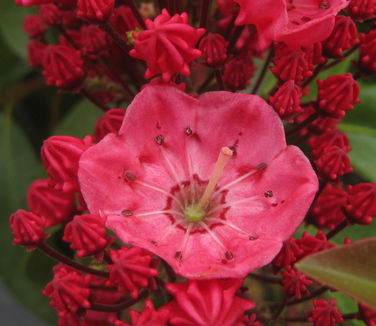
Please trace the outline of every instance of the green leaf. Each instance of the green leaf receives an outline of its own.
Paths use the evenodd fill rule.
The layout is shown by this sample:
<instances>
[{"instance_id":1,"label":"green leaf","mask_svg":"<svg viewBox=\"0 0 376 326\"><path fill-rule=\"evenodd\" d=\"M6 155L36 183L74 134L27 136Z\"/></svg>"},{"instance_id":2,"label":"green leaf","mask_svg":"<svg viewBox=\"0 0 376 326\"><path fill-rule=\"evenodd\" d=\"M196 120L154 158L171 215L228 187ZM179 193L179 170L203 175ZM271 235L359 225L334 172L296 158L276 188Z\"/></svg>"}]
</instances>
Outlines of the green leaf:
<instances>
[{"instance_id":1,"label":"green leaf","mask_svg":"<svg viewBox=\"0 0 376 326\"><path fill-rule=\"evenodd\" d=\"M317 253L306 258L296 264L296 267L312 278L330 287L338 290L360 302L365 304L376 310L376 237L364 239L349 245L345 245Z\"/></svg>"},{"instance_id":2,"label":"green leaf","mask_svg":"<svg viewBox=\"0 0 376 326\"><path fill-rule=\"evenodd\" d=\"M16 54L20 57L26 60L26 45L29 39L23 29L23 19L33 11L29 8L17 7L13 0L1 0L0 21L0 32L3 36L7 43L9 48Z\"/></svg>"},{"instance_id":3,"label":"green leaf","mask_svg":"<svg viewBox=\"0 0 376 326\"><path fill-rule=\"evenodd\" d=\"M367 85L363 83L360 85L361 91L361 97L362 102L356 106L354 111L348 112L346 117L340 125L339 128L347 134L350 140L350 145L353 149L349 154L352 164L356 172L371 181L376 181L376 171L374 167L374 159L376 151L376 127L375 123L376 119L376 85Z\"/></svg>"},{"instance_id":4,"label":"green leaf","mask_svg":"<svg viewBox=\"0 0 376 326\"><path fill-rule=\"evenodd\" d=\"M0 115L0 189L3 190L0 199L0 228L1 232L0 241L1 254L0 265L0 276L4 283L16 298L25 306L35 314L48 321L54 321L54 314L48 303L48 299L41 294L42 290L51 277L51 260L43 258L36 264L30 262L30 257L39 255L34 253L27 253L25 248L18 247L13 245L11 231L9 225L9 216L15 211L20 208L25 208L25 196L27 188L32 181L39 176L40 167L40 163L32 149L30 144L16 124L11 120L10 109L7 108L4 115Z\"/></svg>"},{"instance_id":5,"label":"green leaf","mask_svg":"<svg viewBox=\"0 0 376 326\"><path fill-rule=\"evenodd\" d=\"M72 109L62 122L57 128L54 132L55 135L68 135L82 138L83 137L93 133L97 120L103 113L100 109L95 106L90 102L86 100L82 100L76 105Z\"/></svg>"}]
</instances>

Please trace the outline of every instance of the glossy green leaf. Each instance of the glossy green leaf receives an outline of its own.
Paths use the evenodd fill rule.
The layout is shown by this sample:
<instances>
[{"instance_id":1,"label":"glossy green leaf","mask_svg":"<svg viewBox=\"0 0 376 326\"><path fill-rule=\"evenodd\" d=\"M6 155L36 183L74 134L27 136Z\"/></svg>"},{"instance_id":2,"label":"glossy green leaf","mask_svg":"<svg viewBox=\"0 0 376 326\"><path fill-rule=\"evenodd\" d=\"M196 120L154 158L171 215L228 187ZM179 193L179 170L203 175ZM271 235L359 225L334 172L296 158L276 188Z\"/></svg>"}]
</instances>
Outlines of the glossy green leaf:
<instances>
[{"instance_id":1,"label":"glossy green leaf","mask_svg":"<svg viewBox=\"0 0 376 326\"><path fill-rule=\"evenodd\" d=\"M355 299L356 300L376 309L376 237L364 239L349 245L345 245L331 249L309 256L298 263L296 267L312 278L330 287L334 288Z\"/></svg>"},{"instance_id":2,"label":"glossy green leaf","mask_svg":"<svg viewBox=\"0 0 376 326\"><path fill-rule=\"evenodd\" d=\"M347 113L347 115L339 127L343 131L347 134L350 140L350 145L353 149L349 154L352 164L355 169L355 171L370 181L376 181L376 171L374 164L376 149L376 105L376 86L374 85L361 84L361 97L362 102L356 106L355 110Z\"/></svg>"},{"instance_id":3,"label":"glossy green leaf","mask_svg":"<svg viewBox=\"0 0 376 326\"><path fill-rule=\"evenodd\" d=\"M0 246L1 250L0 269L0 276L5 285L20 302L34 313L46 320L50 321L54 321L54 314L48 303L48 299L41 294L42 290L51 277L51 272L50 270L52 262L48 259L42 258L37 265L30 264L29 260L31 256L39 255L32 253L27 253L25 248L18 247L13 245L11 231L9 225L9 215L20 208L25 208L25 199L26 189L33 180L39 176L40 168L40 164L28 141L18 127L11 119L9 112L5 115L0 115L0 189L3 190L0 199ZM40 279L41 275L44 279L44 283Z\"/></svg>"},{"instance_id":4,"label":"glossy green leaf","mask_svg":"<svg viewBox=\"0 0 376 326\"><path fill-rule=\"evenodd\" d=\"M82 100L75 106L72 109L54 132L55 135L68 135L82 138L83 137L93 133L97 120L103 113L100 109L87 100Z\"/></svg>"}]
</instances>

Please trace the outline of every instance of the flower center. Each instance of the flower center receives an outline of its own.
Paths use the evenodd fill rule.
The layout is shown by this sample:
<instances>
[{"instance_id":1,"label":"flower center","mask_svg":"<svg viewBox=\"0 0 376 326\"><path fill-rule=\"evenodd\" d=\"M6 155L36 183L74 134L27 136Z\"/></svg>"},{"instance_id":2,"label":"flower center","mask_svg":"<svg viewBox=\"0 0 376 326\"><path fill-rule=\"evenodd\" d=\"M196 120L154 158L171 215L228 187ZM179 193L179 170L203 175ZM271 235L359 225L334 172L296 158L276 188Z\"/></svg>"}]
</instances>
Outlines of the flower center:
<instances>
[{"instance_id":1,"label":"flower center","mask_svg":"<svg viewBox=\"0 0 376 326\"><path fill-rule=\"evenodd\" d=\"M185 207L183 213L185 218L187 222L199 222L204 219L207 213L206 210L209 204L210 198L213 193L218 181L222 174L225 167L233 155L233 151L227 147L223 147L219 154L211 176L207 185L201 197L197 203L191 203Z\"/></svg>"}]
</instances>

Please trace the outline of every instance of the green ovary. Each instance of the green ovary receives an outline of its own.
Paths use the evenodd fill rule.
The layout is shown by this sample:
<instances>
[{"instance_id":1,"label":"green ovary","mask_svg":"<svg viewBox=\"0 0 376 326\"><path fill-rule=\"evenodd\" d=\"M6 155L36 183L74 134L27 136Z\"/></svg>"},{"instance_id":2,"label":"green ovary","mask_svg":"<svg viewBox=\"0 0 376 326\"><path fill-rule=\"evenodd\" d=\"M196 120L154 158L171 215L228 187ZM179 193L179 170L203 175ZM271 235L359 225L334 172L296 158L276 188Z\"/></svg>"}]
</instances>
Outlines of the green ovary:
<instances>
[{"instance_id":1,"label":"green ovary","mask_svg":"<svg viewBox=\"0 0 376 326\"><path fill-rule=\"evenodd\" d=\"M202 208L198 208L196 204L191 204L185 208L184 213L185 218L190 222L200 222L205 217L206 213L207 212L203 209Z\"/></svg>"}]
</instances>

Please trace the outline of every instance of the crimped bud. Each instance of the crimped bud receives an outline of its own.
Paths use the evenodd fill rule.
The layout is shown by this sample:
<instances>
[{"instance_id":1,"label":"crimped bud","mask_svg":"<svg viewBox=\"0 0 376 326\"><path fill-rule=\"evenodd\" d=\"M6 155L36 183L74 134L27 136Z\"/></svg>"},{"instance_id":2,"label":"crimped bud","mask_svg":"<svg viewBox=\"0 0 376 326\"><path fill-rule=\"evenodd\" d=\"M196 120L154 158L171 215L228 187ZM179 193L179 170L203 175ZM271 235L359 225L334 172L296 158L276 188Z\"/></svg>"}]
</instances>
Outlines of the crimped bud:
<instances>
[{"instance_id":1,"label":"crimped bud","mask_svg":"<svg viewBox=\"0 0 376 326\"><path fill-rule=\"evenodd\" d=\"M279 253L273 261L273 265L281 268L290 269L292 265L293 264L294 264L303 253L303 251L299 246L296 239L292 238L290 238L290 239L284 242L281 250Z\"/></svg>"},{"instance_id":2,"label":"crimped bud","mask_svg":"<svg viewBox=\"0 0 376 326\"><path fill-rule=\"evenodd\" d=\"M82 153L92 144L92 140L90 136L81 139L69 136L53 136L44 141L41 151L42 160L47 172L51 177L51 184L55 186L56 189L60 189L64 191L77 191L79 188L77 177L78 165L79 159Z\"/></svg>"},{"instance_id":3,"label":"crimped bud","mask_svg":"<svg viewBox=\"0 0 376 326\"><path fill-rule=\"evenodd\" d=\"M47 80L47 85L59 87L68 90L72 90L80 85L83 81L85 77L84 64L80 52L68 46L60 45L50 45L45 49L43 61L43 74Z\"/></svg>"},{"instance_id":4,"label":"crimped bud","mask_svg":"<svg viewBox=\"0 0 376 326\"><path fill-rule=\"evenodd\" d=\"M301 299L303 294L304 295L308 295L310 293L307 287L314 284L314 282L308 279L307 278L304 274L294 269L289 270L281 273L282 277L282 285L283 285L281 289L282 291L286 291L290 296L294 296L299 299Z\"/></svg>"},{"instance_id":5,"label":"crimped bud","mask_svg":"<svg viewBox=\"0 0 376 326\"><path fill-rule=\"evenodd\" d=\"M358 83L354 79L351 73L345 73L347 74L331 76L324 80L316 80L319 88L318 93L318 102L320 109L329 114L334 115L340 117L344 117L346 113L344 112L355 109L353 105L360 102L359 97L359 87Z\"/></svg>"},{"instance_id":6,"label":"crimped bud","mask_svg":"<svg viewBox=\"0 0 376 326\"><path fill-rule=\"evenodd\" d=\"M95 55L100 54L105 52L107 48L107 44L106 33L96 25L83 25L79 33L80 37L80 44L82 47L82 52L86 55Z\"/></svg>"},{"instance_id":7,"label":"crimped bud","mask_svg":"<svg viewBox=\"0 0 376 326\"><path fill-rule=\"evenodd\" d=\"M325 227L330 230L334 229L338 225L346 219L343 210L346 206L348 202L348 195L346 191L339 187L328 184L322 192L316 201L311 211L313 217L315 221L319 227Z\"/></svg>"},{"instance_id":8,"label":"crimped bud","mask_svg":"<svg viewBox=\"0 0 376 326\"><path fill-rule=\"evenodd\" d=\"M42 38L47 28L44 22L40 16L34 15L30 15L25 18L23 25L24 29L27 34L28 34L30 38L34 39L38 39Z\"/></svg>"},{"instance_id":9,"label":"crimped bud","mask_svg":"<svg viewBox=\"0 0 376 326\"><path fill-rule=\"evenodd\" d=\"M297 113L301 111L302 109L300 105L300 98L302 94L301 88L292 80L291 80L284 83L278 90L274 95L269 98L270 103L278 114L279 114L281 118L285 118Z\"/></svg>"},{"instance_id":10,"label":"crimped bud","mask_svg":"<svg viewBox=\"0 0 376 326\"><path fill-rule=\"evenodd\" d=\"M362 22L365 20L372 19L376 18L376 0L351 0L347 8L347 11L351 17L357 21Z\"/></svg>"},{"instance_id":11,"label":"crimped bud","mask_svg":"<svg viewBox=\"0 0 376 326\"><path fill-rule=\"evenodd\" d=\"M52 4L48 4L46 5L40 6L40 16L44 22L48 25L52 27L57 26L62 24L64 19L64 12L57 7L56 5Z\"/></svg>"},{"instance_id":12,"label":"crimped bud","mask_svg":"<svg viewBox=\"0 0 376 326\"><path fill-rule=\"evenodd\" d=\"M316 165L322 175L331 180L336 180L337 178L353 171L350 160L347 154L347 150L343 148L336 146L330 146L325 148L325 150L315 162Z\"/></svg>"},{"instance_id":13,"label":"crimped bud","mask_svg":"<svg viewBox=\"0 0 376 326\"><path fill-rule=\"evenodd\" d=\"M372 73L376 72L376 30L373 30L366 34L361 36L360 58L360 63L364 69L368 70Z\"/></svg>"},{"instance_id":14,"label":"crimped bud","mask_svg":"<svg viewBox=\"0 0 376 326\"><path fill-rule=\"evenodd\" d=\"M329 302L325 300L312 300L314 308L307 312L310 317L307 319L311 322L313 322L314 326L335 326L339 323L344 321L344 320L340 311L336 306L336 299L331 299L331 301Z\"/></svg>"},{"instance_id":15,"label":"crimped bud","mask_svg":"<svg viewBox=\"0 0 376 326\"><path fill-rule=\"evenodd\" d=\"M134 49L130 51L130 55L136 58L146 61L147 68L144 77L149 78L161 73L165 82L169 81L174 73L180 73L184 75L190 75L189 63L201 56L201 51L194 48L197 42L206 31L202 28L196 29L188 24L188 17L187 13L177 14L171 17L167 10L163 9L161 14L152 21L148 19L146 21L147 30L143 31L139 34L135 35Z\"/></svg>"},{"instance_id":16,"label":"crimped bud","mask_svg":"<svg viewBox=\"0 0 376 326\"><path fill-rule=\"evenodd\" d=\"M110 242L110 238L106 236L105 220L98 215L88 214L76 215L73 220L66 225L64 232L63 240L69 243L71 248L77 251L77 257L81 258L98 253L106 247Z\"/></svg>"},{"instance_id":17,"label":"crimped bud","mask_svg":"<svg viewBox=\"0 0 376 326\"><path fill-rule=\"evenodd\" d=\"M234 91L239 90L245 89L249 84L255 70L255 68L251 60L247 58L240 56L235 56L226 61L225 68L223 77L223 81L228 87L228 88Z\"/></svg>"},{"instance_id":18,"label":"crimped bud","mask_svg":"<svg viewBox=\"0 0 376 326\"><path fill-rule=\"evenodd\" d=\"M58 310L59 314L63 316L67 313L72 312L77 312L80 308L86 309L90 308L89 296L90 294L89 286L91 278L89 275L84 276L61 264L55 266L53 270L54 276L53 280L49 283L47 285L45 289L42 293L51 299L50 306L54 307Z\"/></svg>"},{"instance_id":19,"label":"crimped bud","mask_svg":"<svg viewBox=\"0 0 376 326\"><path fill-rule=\"evenodd\" d=\"M207 36L203 37L199 44L199 48L206 63L209 66L215 67L223 64L227 58L227 49L228 43L221 34L213 33L209 33Z\"/></svg>"},{"instance_id":20,"label":"crimped bud","mask_svg":"<svg viewBox=\"0 0 376 326\"><path fill-rule=\"evenodd\" d=\"M376 215L376 183L360 183L353 186L348 186L348 193L349 195L348 204L345 209L355 222L362 224L372 224L372 217Z\"/></svg>"},{"instance_id":21,"label":"crimped bud","mask_svg":"<svg viewBox=\"0 0 376 326\"><path fill-rule=\"evenodd\" d=\"M38 179L32 183L28 190L27 196L28 206L31 211L36 214L45 218L46 222L46 227L50 227L63 222L70 218L75 208L75 200L74 193L68 192L64 192L57 190L50 186L50 179Z\"/></svg>"},{"instance_id":22,"label":"crimped bud","mask_svg":"<svg viewBox=\"0 0 376 326\"><path fill-rule=\"evenodd\" d=\"M77 16L84 19L96 21L102 21L106 19L110 14L114 7L115 0L78 0L77 5Z\"/></svg>"},{"instance_id":23,"label":"crimped bud","mask_svg":"<svg viewBox=\"0 0 376 326\"><path fill-rule=\"evenodd\" d=\"M30 43L29 41L27 48L28 52L29 66L34 67L41 67L44 53L45 48L46 50L47 45L39 41L31 41Z\"/></svg>"},{"instance_id":24,"label":"crimped bud","mask_svg":"<svg viewBox=\"0 0 376 326\"><path fill-rule=\"evenodd\" d=\"M300 82L313 75L312 71L313 67L312 63L308 59L308 58L305 52L301 50L292 50L286 47L281 46L277 50L275 55L273 59L275 66L270 69L276 77L283 81L287 81L292 80L296 82ZM312 59L312 55L309 59L313 60Z\"/></svg>"},{"instance_id":25,"label":"crimped bud","mask_svg":"<svg viewBox=\"0 0 376 326\"><path fill-rule=\"evenodd\" d=\"M337 146L343 149L347 152L351 151L351 147L349 145L349 140L347 135L336 129L326 132L319 136L311 137L308 141L311 148L312 153L315 158L319 158L321 154L325 152L326 148L332 146Z\"/></svg>"},{"instance_id":26,"label":"crimped bud","mask_svg":"<svg viewBox=\"0 0 376 326\"><path fill-rule=\"evenodd\" d=\"M121 31L124 33L138 29L142 29L141 28L131 9L128 7L123 5L114 9L110 17L110 22L112 26L116 29Z\"/></svg>"},{"instance_id":27,"label":"crimped bud","mask_svg":"<svg viewBox=\"0 0 376 326\"><path fill-rule=\"evenodd\" d=\"M349 49L353 46L359 43L357 27L353 20L349 17L338 15L340 16L336 16L335 26L330 36L323 42L325 50L327 54L333 57L342 56L343 52Z\"/></svg>"},{"instance_id":28,"label":"crimped bud","mask_svg":"<svg viewBox=\"0 0 376 326\"><path fill-rule=\"evenodd\" d=\"M95 139L97 142L101 140L103 138L109 133L116 133L119 131L123 121L126 111L122 109L118 108L108 110L103 116L99 118L97 124L95 128Z\"/></svg>"},{"instance_id":29,"label":"crimped bud","mask_svg":"<svg viewBox=\"0 0 376 326\"><path fill-rule=\"evenodd\" d=\"M10 217L10 226L13 231L12 233L14 237L13 243L16 245L26 246L30 249L32 249L37 245L45 240L49 236L44 233L46 226L46 222L44 218L30 212L21 209L16 212Z\"/></svg>"},{"instance_id":30,"label":"crimped bud","mask_svg":"<svg viewBox=\"0 0 376 326\"><path fill-rule=\"evenodd\" d=\"M153 257L149 252L141 248L135 247L130 248L126 247L123 247L117 251L112 250L109 252L114 264L109 265L110 275L110 282L117 285L120 291L129 291L133 298L138 298L138 291L140 287L147 287L149 283L149 279L158 275L158 271L152 267L153 263Z\"/></svg>"}]
</instances>

